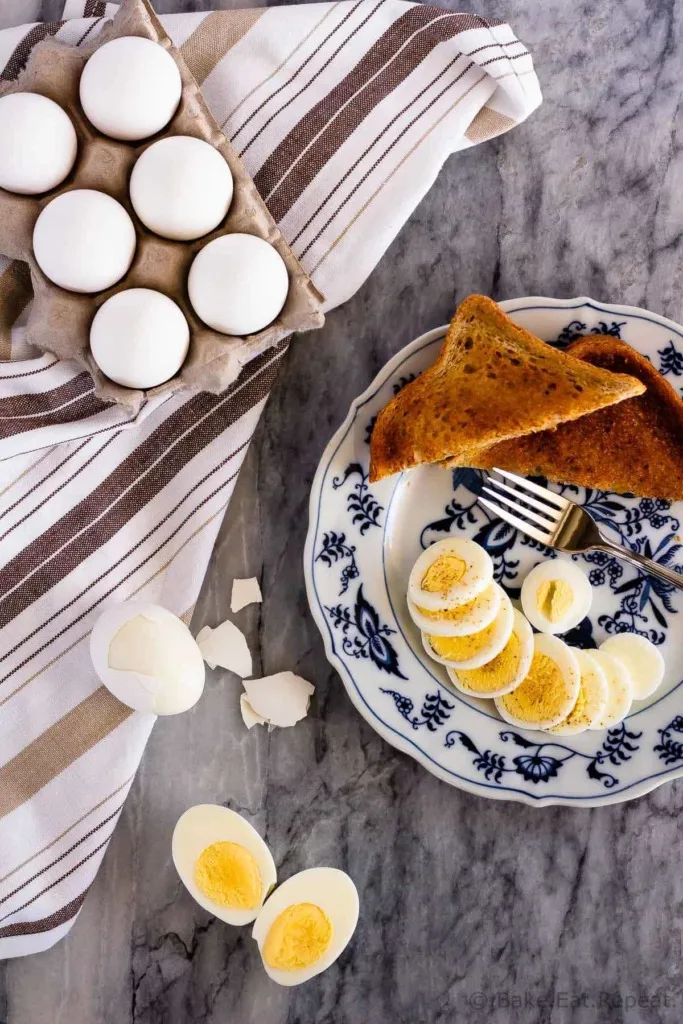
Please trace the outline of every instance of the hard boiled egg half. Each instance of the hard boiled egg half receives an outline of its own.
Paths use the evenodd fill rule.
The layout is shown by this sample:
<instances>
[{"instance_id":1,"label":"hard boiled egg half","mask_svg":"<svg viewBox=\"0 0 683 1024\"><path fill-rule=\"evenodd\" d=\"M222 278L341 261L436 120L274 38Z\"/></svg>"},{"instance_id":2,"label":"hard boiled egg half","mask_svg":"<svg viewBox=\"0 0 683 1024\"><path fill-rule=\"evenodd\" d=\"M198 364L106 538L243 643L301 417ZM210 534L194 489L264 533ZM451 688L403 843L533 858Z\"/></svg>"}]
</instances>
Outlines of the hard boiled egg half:
<instances>
[{"instance_id":1,"label":"hard boiled egg half","mask_svg":"<svg viewBox=\"0 0 683 1024\"><path fill-rule=\"evenodd\" d=\"M557 558L541 563L533 568L524 581L521 592L521 602L524 613L531 624L543 634L562 634L578 625L589 612L592 600L592 589L588 578L575 563Z\"/></svg>"}]
</instances>

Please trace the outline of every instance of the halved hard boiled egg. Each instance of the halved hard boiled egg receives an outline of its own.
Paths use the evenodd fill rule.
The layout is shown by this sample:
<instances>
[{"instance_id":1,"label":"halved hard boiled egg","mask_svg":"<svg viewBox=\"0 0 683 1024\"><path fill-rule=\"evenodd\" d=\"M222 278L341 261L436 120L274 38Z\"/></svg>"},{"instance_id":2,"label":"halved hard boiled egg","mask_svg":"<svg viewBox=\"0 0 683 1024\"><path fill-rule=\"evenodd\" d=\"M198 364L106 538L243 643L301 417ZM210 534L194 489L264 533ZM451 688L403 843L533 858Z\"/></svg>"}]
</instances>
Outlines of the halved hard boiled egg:
<instances>
[{"instance_id":1,"label":"halved hard boiled egg","mask_svg":"<svg viewBox=\"0 0 683 1024\"><path fill-rule=\"evenodd\" d=\"M533 729L548 729L564 720L575 705L579 691L581 674L578 660L574 651L557 637L539 634L534 637L534 653L528 674L513 691L503 696L495 698L496 707L505 721L516 726Z\"/></svg>"},{"instance_id":2,"label":"halved hard boiled egg","mask_svg":"<svg viewBox=\"0 0 683 1024\"><path fill-rule=\"evenodd\" d=\"M482 592L470 601L452 608L434 612L417 606L408 597L408 610L415 624L424 632L438 636L459 636L481 631L493 621L500 610L502 589L495 582L491 582Z\"/></svg>"},{"instance_id":3,"label":"halved hard boiled egg","mask_svg":"<svg viewBox=\"0 0 683 1024\"><path fill-rule=\"evenodd\" d=\"M626 666L606 651L599 649L591 651L591 656L601 667L605 676L607 684L607 699L604 710L590 727L596 730L609 728L621 722L629 713L633 697L633 687L629 671Z\"/></svg>"},{"instance_id":4,"label":"halved hard boiled egg","mask_svg":"<svg viewBox=\"0 0 683 1024\"><path fill-rule=\"evenodd\" d=\"M560 736L576 735L592 727L604 712L608 695L608 686L605 674L598 661L588 652L581 649L574 649L581 673L579 692L574 706L565 719L555 726L550 727L548 731Z\"/></svg>"},{"instance_id":5,"label":"halved hard boiled egg","mask_svg":"<svg viewBox=\"0 0 683 1024\"><path fill-rule=\"evenodd\" d=\"M489 585L493 578L493 565L489 555L477 542L464 538L450 538L437 542L426 549L418 558L410 574L408 586L408 596L417 607L432 612L448 609L471 601Z\"/></svg>"},{"instance_id":6,"label":"halved hard boiled egg","mask_svg":"<svg viewBox=\"0 0 683 1024\"><path fill-rule=\"evenodd\" d=\"M294 986L309 980L329 967L340 955L350 940L355 930L359 912L359 902L357 890L351 878L342 871L326 866L302 871L288 879L269 897L255 922L252 934L258 945L266 972L275 982L285 986Z\"/></svg>"},{"instance_id":7,"label":"halved hard boiled egg","mask_svg":"<svg viewBox=\"0 0 683 1024\"><path fill-rule=\"evenodd\" d=\"M642 700L653 694L663 680L665 669L664 659L658 649L645 637L632 633L621 633L610 637L599 647L625 666L631 678L633 699Z\"/></svg>"},{"instance_id":8,"label":"halved hard boiled egg","mask_svg":"<svg viewBox=\"0 0 683 1024\"><path fill-rule=\"evenodd\" d=\"M512 631L507 643L498 655L478 668L470 669L461 669L447 668L449 677L456 688L467 695L488 698L493 698L510 692L515 689L528 673L533 656L534 646L532 629L522 614L515 609L513 613L514 618Z\"/></svg>"},{"instance_id":9,"label":"halved hard boiled egg","mask_svg":"<svg viewBox=\"0 0 683 1024\"><path fill-rule=\"evenodd\" d=\"M422 640L426 651L432 659L454 669L475 669L489 662L501 652L508 642L513 631L514 619L514 612L509 596L501 589L501 602L499 611L495 619L484 630L464 636L441 636L422 632Z\"/></svg>"},{"instance_id":10,"label":"halved hard boiled egg","mask_svg":"<svg viewBox=\"0 0 683 1024\"><path fill-rule=\"evenodd\" d=\"M172 857L181 880L192 896L205 910L231 925L246 925L255 919L276 880L276 869L271 853L260 835L242 816L227 808L218 805L202 804L190 808L179 819L174 830L172 842Z\"/></svg>"},{"instance_id":11,"label":"halved hard boiled egg","mask_svg":"<svg viewBox=\"0 0 683 1024\"><path fill-rule=\"evenodd\" d=\"M522 608L527 618L536 629L545 634L562 634L578 625L589 612L592 601L592 587L586 575L575 563L558 558L538 564L533 568L524 581L521 591Z\"/></svg>"}]
</instances>

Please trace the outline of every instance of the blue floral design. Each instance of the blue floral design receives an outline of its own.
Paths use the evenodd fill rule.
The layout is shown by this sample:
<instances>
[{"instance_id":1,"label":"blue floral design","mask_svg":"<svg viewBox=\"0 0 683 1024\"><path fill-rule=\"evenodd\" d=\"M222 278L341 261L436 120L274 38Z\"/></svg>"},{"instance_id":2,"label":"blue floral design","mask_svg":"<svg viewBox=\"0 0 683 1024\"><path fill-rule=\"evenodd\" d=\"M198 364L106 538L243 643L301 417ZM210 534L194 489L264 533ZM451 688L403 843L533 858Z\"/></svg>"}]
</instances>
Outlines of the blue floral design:
<instances>
[{"instance_id":1,"label":"blue floral design","mask_svg":"<svg viewBox=\"0 0 683 1024\"><path fill-rule=\"evenodd\" d=\"M352 523L357 525L362 536L372 527L379 527L381 523L379 518L384 509L369 490L368 476L359 462L349 464L341 477L333 477L332 485L335 490L341 488L351 476L358 475L359 479L347 496L347 510L352 513Z\"/></svg>"},{"instance_id":2,"label":"blue floral design","mask_svg":"<svg viewBox=\"0 0 683 1024\"><path fill-rule=\"evenodd\" d=\"M423 726L427 727L429 731L434 732L448 720L455 705L451 702L439 691L433 694L426 694L419 715L414 715L414 702L409 698L393 690L382 689L381 692L392 697L397 710L410 725L415 730Z\"/></svg>"},{"instance_id":3,"label":"blue floral design","mask_svg":"<svg viewBox=\"0 0 683 1024\"><path fill-rule=\"evenodd\" d=\"M358 589L355 605L351 608L341 604L331 607L325 606L325 610L330 618L333 627L343 633L342 648L345 653L354 658L370 659L381 670L403 679L407 678L400 670L397 653L387 637L397 632L380 621L379 615L363 595L362 583Z\"/></svg>"},{"instance_id":4,"label":"blue floral design","mask_svg":"<svg viewBox=\"0 0 683 1024\"><path fill-rule=\"evenodd\" d=\"M683 741L674 739L672 735L674 733L680 736L683 732L683 716L677 714L668 725L663 728L658 730L660 740L653 749L666 766L683 763Z\"/></svg>"},{"instance_id":5,"label":"blue floral design","mask_svg":"<svg viewBox=\"0 0 683 1024\"><path fill-rule=\"evenodd\" d=\"M679 376L683 375L683 353L677 350L672 339L662 350L658 350L657 354L660 358L660 372L665 376L670 374L674 376Z\"/></svg>"},{"instance_id":6,"label":"blue floral design","mask_svg":"<svg viewBox=\"0 0 683 1024\"><path fill-rule=\"evenodd\" d=\"M342 596L347 590L351 580L358 578L359 572L355 557L356 548L346 542L346 533L331 531L323 535L321 548L314 561L320 561L329 567L339 562L348 561L342 568L340 576L340 584L341 588L338 596Z\"/></svg>"},{"instance_id":7,"label":"blue floral design","mask_svg":"<svg viewBox=\"0 0 683 1024\"><path fill-rule=\"evenodd\" d=\"M625 326L626 322L620 322L612 321L610 325L604 321L600 321L596 324L589 326L587 324L577 320L573 320L563 328L553 343L559 347L565 347L575 340L586 335L593 334L600 334L617 338L621 338L621 329Z\"/></svg>"}]
</instances>

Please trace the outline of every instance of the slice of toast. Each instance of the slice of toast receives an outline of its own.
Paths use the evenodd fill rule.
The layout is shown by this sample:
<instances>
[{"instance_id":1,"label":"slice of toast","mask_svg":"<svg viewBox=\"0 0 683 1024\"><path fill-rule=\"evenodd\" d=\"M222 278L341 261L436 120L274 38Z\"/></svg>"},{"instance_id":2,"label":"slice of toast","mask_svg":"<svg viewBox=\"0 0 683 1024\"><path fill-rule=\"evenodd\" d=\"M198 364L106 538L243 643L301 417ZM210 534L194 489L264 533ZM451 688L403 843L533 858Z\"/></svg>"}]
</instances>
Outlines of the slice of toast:
<instances>
[{"instance_id":1,"label":"slice of toast","mask_svg":"<svg viewBox=\"0 0 683 1024\"><path fill-rule=\"evenodd\" d=\"M503 442L473 455L471 464L483 468L501 467L525 475L537 475L558 481L638 496L683 500L683 399L649 361L620 339L594 334L575 341L568 350L571 355L591 365L637 377L646 387L646 393L549 430Z\"/></svg>"},{"instance_id":2,"label":"slice of toast","mask_svg":"<svg viewBox=\"0 0 683 1024\"><path fill-rule=\"evenodd\" d=\"M637 380L596 367L552 348L512 322L492 300L473 294L458 307L437 360L418 379L406 386L378 415L371 438L370 481L376 481L393 473L419 465L449 460L452 464L471 465L474 452L497 442L552 427L641 393L645 387Z\"/></svg>"}]
</instances>

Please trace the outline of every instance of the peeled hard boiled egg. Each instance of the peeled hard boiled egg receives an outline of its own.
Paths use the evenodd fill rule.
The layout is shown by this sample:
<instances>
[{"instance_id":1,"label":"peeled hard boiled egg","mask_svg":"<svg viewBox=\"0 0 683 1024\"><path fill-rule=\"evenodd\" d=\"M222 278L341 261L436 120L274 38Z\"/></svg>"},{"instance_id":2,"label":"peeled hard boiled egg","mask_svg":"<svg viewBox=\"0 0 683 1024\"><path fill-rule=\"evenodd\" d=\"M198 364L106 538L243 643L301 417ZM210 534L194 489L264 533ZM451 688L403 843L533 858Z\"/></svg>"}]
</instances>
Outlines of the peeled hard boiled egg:
<instances>
[{"instance_id":1,"label":"peeled hard boiled egg","mask_svg":"<svg viewBox=\"0 0 683 1024\"><path fill-rule=\"evenodd\" d=\"M264 901L276 882L276 868L270 851L258 832L239 814L222 806L203 804L189 808L178 820L172 837L172 855L175 867L183 883L191 895L205 910L231 925L243 925L251 923L260 911Z\"/></svg>"},{"instance_id":2,"label":"peeled hard boiled egg","mask_svg":"<svg viewBox=\"0 0 683 1024\"><path fill-rule=\"evenodd\" d=\"M423 644L430 657L444 665L457 669L473 669L481 667L501 653L510 639L514 624L514 612L510 599L501 588L501 602L499 612L491 624L481 631L464 636L440 636L422 633Z\"/></svg>"},{"instance_id":3,"label":"peeled hard boiled egg","mask_svg":"<svg viewBox=\"0 0 683 1024\"><path fill-rule=\"evenodd\" d=\"M0 98L0 188L19 194L39 194L53 189L65 179L73 167L77 151L77 136L70 118L58 104L43 95L27 92L16 92Z\"/></svg>"},{"instance_id":4,"label":"peeled hard boiled egg","mask_svg":"<svg viewBox=\"0 0 683 1024\"><path fill-rule=\"evenodd\" d=\"M156 387L174 376L183 364L189 348L190 332L185 316L175 302L160 292L144 288L134 288L121 291L107 299L95 314L90 331L90 347L95 362L107 377L125 387L143 389Z\"/></svg>"},{"instance_id":5,"label":"peeled hard boiled egg","mask_svg":"<svg viewBox=\"0 0 683 1024\"><path fill-rule=\"evenodd\" d=\"M597 660L589 652L575 648L574 652L578 661L581 675L579 691L575 705L564 720L547 730L556 735L566 736L579 734L592 727L604 712L607 703L608 687L604 672Z\"/></svg>"},{"instance_id":6,"label":"peeled hard boiled egg","mask_svg":"<svg viewBox=\"0 0 683 1024\"><path fill-rule=\"evenodd\" d=\"M459 636L481 631L495 619L500 609L502 589L492 581L482 592L470 601L452 608L434 612L418 607L408 597L408 607L411 617L418 628L429 634L439 636Z\"/></svg>"},{"instance_id":7,"label":"peeled hard boiled egg","mask_svg":"<svg viewBox=\"0 0 683 1024\"><path fill-rule=\"evenodd\" d=\"M601 646L600 650L609 654L626 667L631 679L633 700L642 700L652 695L662 682L665 670L664 660L658 649L645 637L632 633L620 633L608 638Z\"/></svg>"},{"instance_id":8,"label":"peeled hard boiled egg","mask_svg":"<svg viewBox=\"0 0 683 1024\"><path fill-rule=\"evenodd\" d=\"M494 698L510 692L520 684L527 674L531 665L534 651L533 633L530 625L521 613L514 608L514 621L511 635L506 645L494 658L477 668L469 669L456 669L451 667L447 669L449 677L456 688L467 695L485 698Z\"/></svg>"},{"instance_id":9,"label":"peeled hard boiled egg","mask_svg":"<svg viewBox=\"0 0 683 1024\"><path fill-rule=\"evenodd\" d=\"M532 729L547 729L563 721L575 705L579 692L581 674L578 660L574 651L557 637L539 634L534 637L534 653L528 674L514 690L506 695L495 698L496 707L504 720L515 726Z\"/></svg>"},{"instance_id":10,"label":"peeled hard boiled egg","mask_svg":"<svg viewBox=\"0 0 683 1024\"><path fill-rule=\"evenodd\" d=\"M575 563L558 558L541 563L533 568L524 581L521 592L521 602L524 613L533 626L541 632L549 634L562 634L578 625L589 612L592 600L592 588L586 575Z\"/></svg>"},{"instance_id":11,"label":"peeled hard boiled egg","mask_svg":"<svg viewBox=\"0 0 683 1024\"><path fill-rule=\"evenodd\" d=\"M258 945L265 969L272 980L283 986L294 986L309 980L329 967L340 955L350 940L355 930L359 912L359 902L357 890L351 878L341 870L320 866L302 871L285 881L267 900L255 922L252 934Z\"/></svg>"},{"instance_id":12,"label":"peeled hard boiled egg","mask_svg":"<svg viewBox=\"0 0 683 1024\"><path fill-rule=\"evenodd\" d=\"M175 615L161 606L138 601L132 601L107 608L95 624L90 639L90 652L95 670L103 684L122 702L135 710L160 715L172 715L188 710L198 701L203 691L205 675L204 663L200 650L186 625Z\"/></svg>"},{"instance_id":13,"label":"peeled hard boiled egg","mask_svg":"<svg viewBox=\"0 0 683 1024\"><path fill-rule=\"evenodd\" d=\"M591 657L597 662L604 674L607 685L607 699L602 714L597 717L590 728L596 730L609 728L621 722L629 713L633 698L633 685L629 671L623 663L604 650L600 649L590 651Z\"/></svg>"},{"instance_id":14,"label":"peeled hard boiled egg","mask_svg":"<svg viewBox=\"0 0 683 1024\"><path fill-rule=\"evenodd\" d=\"M267 241L249 234L235 233L222 236L208 243L195 257L189 272L188 287L190 301L198 317L211 328L226 335L244 336L259 332L276 318L285 304L289 287L288 271L282 257Z\"/></svg>"},{"instance_id":15,"label":"peeled hard boiled egg","mask_svg":"<svg viewBox=\"0 0 683 1024\"><path fill-rule=\"evenodd\" d=\"M440 541L430 546L419 556L410 574L408 585L408 596L415 606L430 612L446 610L471 601L489 586L493 578L493 568L490 556L480 545L466 538L453 538Z\"/></svg>"},{"instance_id":16,"label":"peeled hard boiled egg","mask_svg":"<svg viewBox=\"0 0 683 1024\"><path fill-rule=\"evenodd\" d=\"M33 235L33 247L36 260L44 274L55 284L67 290L82 293L94 293L111 287L127 273L134 255L136 244L135 227L125 208L109 195L95 190L77 189L59 195L45 206L35 224Z\"/></svg>"},{"instance_id":17,"label":"peeled hard boiled egg","mask_svg":"<svg viewBox=\"0 0 683 1024\"><path fill-rule=\"evenodd\" d=\"M140 37L126 36L114 39L95 50L85 66L80 81L80 101L87 118L102 133L114 139L132 141L147 138L164 128L174 115L182 94L182 82L179 70L171 55L160 45L151 40Z\"/></svg>"},{"instance_id":18,"label":"peeled hard boiled egg","mask_svg":"<svg viewBox=\"0 0 683 1024\"><path fill-rule=\"evenodd\" d=\"M174 136L153 143L138 159L133 169L130 181L130 198L138 217L150 230L164 237L177 240L187 240L199 238L216 228L226 215L232 199L233 179L229 166L219 151L207 142L190 136Z\"/></svg>"}]
</instances>

